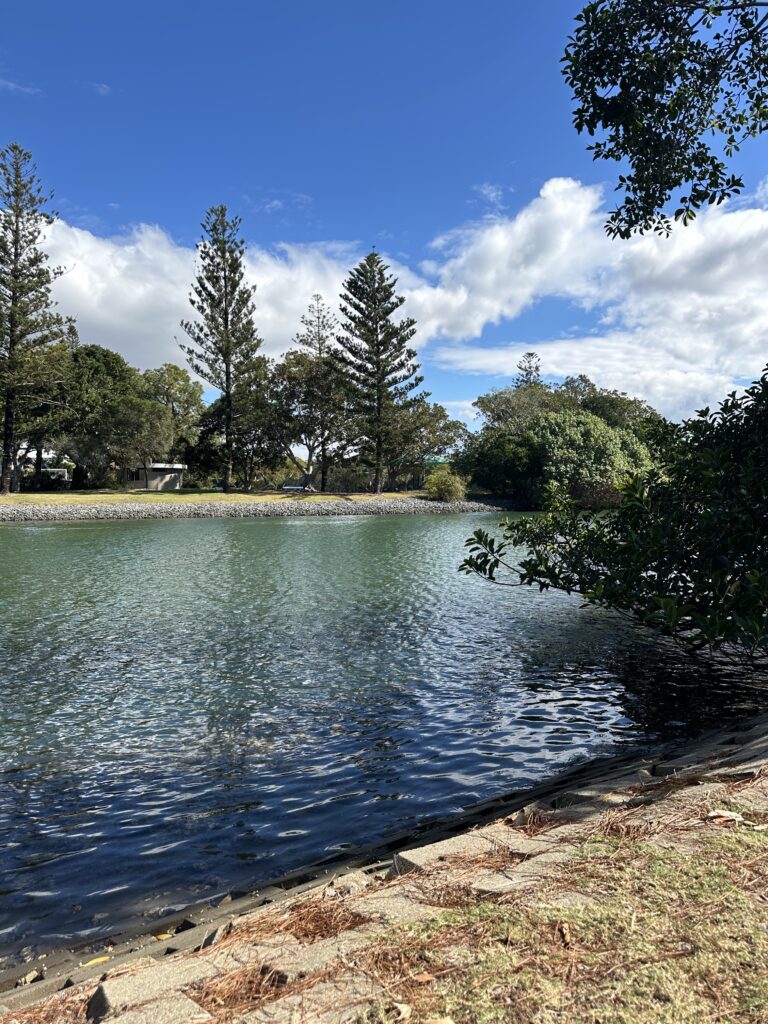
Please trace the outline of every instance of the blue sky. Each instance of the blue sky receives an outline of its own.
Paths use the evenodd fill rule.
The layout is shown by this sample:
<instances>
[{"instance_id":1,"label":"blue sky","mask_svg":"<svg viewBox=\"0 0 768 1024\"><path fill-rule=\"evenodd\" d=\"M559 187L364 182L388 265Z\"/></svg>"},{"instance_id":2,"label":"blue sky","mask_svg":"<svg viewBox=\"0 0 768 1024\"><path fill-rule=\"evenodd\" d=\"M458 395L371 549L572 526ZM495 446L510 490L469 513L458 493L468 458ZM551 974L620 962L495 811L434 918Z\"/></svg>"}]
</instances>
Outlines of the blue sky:
<instances>
[{"instance_id":1,"label":"blue sky","mask_svg":"<svg viewBox=\"0 0 768 1024\"><path fill-rule=\"evenodd\" d=\"M768 231L759 184L765 176L766 143L752 144L739 161L755 194L665 248L604 241L600 230L615 168L594 164L571 125L571 103L558 63L579 4L564 0L532 5L486 0L471 5L445 0L394 1L387 5L291 0L109 3L75 0L71 4L17 5L5 12L0 58L2 142L18 141L33 152L62 220L51 238L52 256L70 269L58 290L62 308L80 317L82 339L114 346L140 366L175 358L174 327L184 310L190 255L205 207L222 201L242 216L259 290L260 326L272 355L286 348L301 308L317 287L334 301L343 268L374 244L394 262L408 296L408 307L425 325L418 344L430 389L457 412L483 390L506 383L522 350L538 348L552 377L584 369L602 383L641 392L671 413L682 414L729 383L760 371L762 355L754 337L762 328L760 264ZM721 330L734 303L752 310L736 341ZM702 345L700 281L707 280L705 299L713 338ZM667 302L671 259L680 280ZM678 307L690 310L688 335Z\"/></svg>"}]
</instances>

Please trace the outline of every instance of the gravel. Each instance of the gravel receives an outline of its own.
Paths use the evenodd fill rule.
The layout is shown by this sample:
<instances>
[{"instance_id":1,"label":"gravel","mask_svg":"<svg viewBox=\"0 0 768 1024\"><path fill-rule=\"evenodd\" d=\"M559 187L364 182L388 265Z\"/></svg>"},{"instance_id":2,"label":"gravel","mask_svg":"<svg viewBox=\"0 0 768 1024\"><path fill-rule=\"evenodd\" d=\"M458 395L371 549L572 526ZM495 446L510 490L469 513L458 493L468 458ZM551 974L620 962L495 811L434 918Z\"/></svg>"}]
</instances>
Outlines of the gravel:
<instances>
[{"instance_id":1,"label":"gravel","mask_svg":"<svg viewBox=\"0 0 768 1024\"><path fill-rule=\"evenodd\" d=\"M400 499L386 499L271 502L258 501L231 503L225 502L135 502L127 501L114 504L95 504L79 503L68 505L38 503L25 505L0 505L0 523L100 520L131 520L183 518L237 518L358 515L429 514L499 512L503 506L473 501L443 502L406 498Z\"/></svg>"}]
</instances>

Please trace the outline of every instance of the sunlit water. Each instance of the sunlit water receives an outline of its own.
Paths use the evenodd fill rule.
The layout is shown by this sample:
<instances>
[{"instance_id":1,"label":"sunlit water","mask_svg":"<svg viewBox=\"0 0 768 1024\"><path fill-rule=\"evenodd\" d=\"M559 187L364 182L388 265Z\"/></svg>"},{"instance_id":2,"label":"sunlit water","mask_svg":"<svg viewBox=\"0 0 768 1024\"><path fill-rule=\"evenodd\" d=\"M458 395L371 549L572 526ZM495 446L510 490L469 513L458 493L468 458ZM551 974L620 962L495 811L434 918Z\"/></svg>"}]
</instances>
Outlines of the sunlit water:
<instances>
[{"instance_id":1,"label":"sunlit water","mask_svg":"<svg viewBox=\"0 0 768 1024\"><path fill-rule=\"evenodd\" d=\"M247 887L342 850L540 779L569 762L623 744L677 735L768 704L758 679L688 666L682 657L610 614L582 608L578 599L528 590L495 588L457 573L464 538L476 527L494 525L494 515L122 522L0 527L0 954L98 935L237 887Z\"/></svg>"}]
</instances>

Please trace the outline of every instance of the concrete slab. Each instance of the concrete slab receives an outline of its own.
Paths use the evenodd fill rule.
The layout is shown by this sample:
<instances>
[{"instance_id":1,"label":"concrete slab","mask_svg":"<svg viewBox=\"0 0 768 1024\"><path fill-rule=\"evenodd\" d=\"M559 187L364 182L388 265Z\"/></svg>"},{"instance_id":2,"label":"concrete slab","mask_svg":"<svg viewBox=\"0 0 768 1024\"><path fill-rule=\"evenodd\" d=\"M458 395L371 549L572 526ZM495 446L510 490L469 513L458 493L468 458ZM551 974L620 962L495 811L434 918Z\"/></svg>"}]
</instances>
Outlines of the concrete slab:
<instances>
[{"instance_id":1,"label":"concrete slab","mask_svg":"<svg viewBox=\"0 0 768 1024\"><path fill-rule=\"evenodd\" d=\"M149 1001L158 999L199 981L203 981L218 973L215 966L201 956L193 959L175 959L169 962L159 963L138 972L106 978L98 987L89 1002L86 1013L89 1020L99 1020Z\"/></svg>"},{"instance_id":2,"label":"concrete slab","mask_svg":"<svg viewBox=\"0 0 768 1024\"><path fill-rule=\"evenodd\" d=\"M202 1024L213 1019L207 1012L192 1000L179 992L159 1000L151 1002L109 1019L111 1024L168 1024Z\"/></svg>"},{"instance_id":3,"label":"concrete slab","mask_svg":"<svg viewBox=\"0 0 768 1024\"><path fill-rule=\"evenodd\" d=\"M206 952L205 959L219 971L225 973L236 970L244 966L257 963L278 966L287 958L292 956L304 947L289 933L277 932L274 936L252 943L245 940L237 940L220 948L213 948Z\"/></svg>"},{"instance_id":4,"label":"concrete slab","mask_svg":"<svg viewBox=\"0 0 768 1024\"><path fill-rule=\"evenodd\" d=\"M470 887L480 896L499 896L532 887L550 875L556 866L565 862L573 855L573 848L558 848L521 863L507 870L482 870L473 872L469 879Z\"/></svg>"},{"instance_id":5,"label":"concrete slab","mask_svg":"<svg viewBox=\"0 0 768 1024\"><path fill-rule=\"evenodd\" d=\"M305 945L298 944L286 951L271 964L285 974L288 982L311 975L323 969L336 960L359 950L370 944L375 939L376 930L369 926L343 932L337 936Z\"/></svg>"},{"instance_id":6,"label":"concrete slab","mask_svg":"<svg viewBox=\"0 0 768 1024\"><path fill-rule=\"evenodd\" d=\"M528 876L520 875L513 871L508 873L500 871L482 870L473 874L469 882L471 889L480 897L501 896L527 888L532 888L536 883L534 879Z\"/></svg>"},{"instance_id":7,"label":"concrete slab","mask_svg":"<svg viewBox=\"0 0 768 1024\"><path fill-rule=\"evenodd\" d=\"M598 786L586 786L574 787L559 794L556 800L556 809L569 808L575 805L587 804L593 806L599 811L623 805L631 796L626 792L617 791L612 785Z\"/></svg>"},{"instance_id":8,"label":"concrete slab","mask_svg":"<svg viewBox=\"0 0 768 1024\"><path fill-rule=\"evenodd\" d=\"M398 925L414 923L432 918L438 912L437 908L425 905L417 900L417 893L405 887L398 888L385 888L380 891L366 894L356 899L353 905L356 910L366 916L387 924Z\"/></svg>"},{"instance_id":9,"label":"concrete slab","mask_svg":"<svg viewBox=\"0 0 768 1024\"><path fill-rule=\"evenodd\" d=\"M362 870L358 869L347 873L335 879L331 884L336 891L340 894L351 894L361 891L366 888L371 884L371 876Z\"/></svg>"},{"instance_id":10,"label":"concrete slab","mask_svg":"<svg viewBox=\"0 0 768 1024\"><path fill-rule=\"evenodd\" d=\"M303 992L281 998L249 1013L240 1019L239 1024L297 1024L301 1022L316 1024L350 1024L363 1018L368 1008L386 995L385 990L364 977L345 975L332 981L322 982Z\"/></svg>"},{"instance_id":11,"label":"concrete slab","mask_svg":"<svg viewBox=\"0 0 768 1024\"><path fill-rule=\"evenodd\" d=\"M394 876L437 866L441 862L446 862L458 858L478 858L506 850L512 857L522 858L532 856L549 848L549 843L544 839L531 838L507 825L496 823L479 829L435 843L399 852L394 856L393 869Z\"/></svg>"}]
</instances>

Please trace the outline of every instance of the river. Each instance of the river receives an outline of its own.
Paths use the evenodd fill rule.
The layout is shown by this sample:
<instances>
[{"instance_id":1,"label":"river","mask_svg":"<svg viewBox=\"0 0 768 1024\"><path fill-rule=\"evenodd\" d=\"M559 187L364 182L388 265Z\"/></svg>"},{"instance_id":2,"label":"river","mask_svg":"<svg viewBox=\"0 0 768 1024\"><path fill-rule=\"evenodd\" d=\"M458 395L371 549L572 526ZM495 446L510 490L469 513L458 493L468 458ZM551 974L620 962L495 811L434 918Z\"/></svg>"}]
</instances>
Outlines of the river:
<instances>
[{"instance_id":1,"label":"river","mask_svg":"<svg viewBox=\"0 0 768 1024\"><path fill-rule=\"evenodd\" d=\"M496 522L496 514L72 523L0 526L0 958L101 934L258 881L545 777L572 761L627 744L678 736L766 706L768 695L758 680L726 670L692 666L674 650L609 613L582 607L578 598L491 586L456 572L467 534Z\"/></svg>"}]
</instances>

